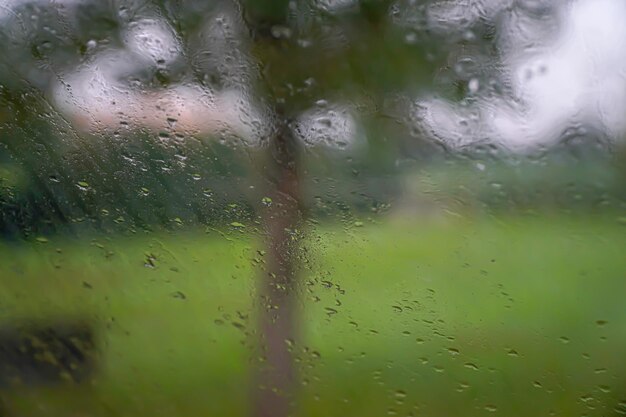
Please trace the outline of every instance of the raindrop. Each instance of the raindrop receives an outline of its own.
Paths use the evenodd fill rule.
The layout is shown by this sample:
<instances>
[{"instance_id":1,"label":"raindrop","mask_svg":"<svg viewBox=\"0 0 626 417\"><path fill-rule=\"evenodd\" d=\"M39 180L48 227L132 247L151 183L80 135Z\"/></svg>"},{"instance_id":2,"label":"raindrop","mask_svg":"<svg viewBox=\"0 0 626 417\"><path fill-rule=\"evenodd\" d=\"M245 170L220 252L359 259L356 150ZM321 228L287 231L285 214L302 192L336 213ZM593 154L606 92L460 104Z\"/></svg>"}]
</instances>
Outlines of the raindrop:
<instances>
[{"instance_id":1,"label":"raindrop","mask_svg":"<svg viewBox=\"0 0 626 417\"><path fill-rule=\"evenodd\" d=\"M175 127L176 123L178 120L174 118L169 117L167 118L166 119L167 124L172 130Z\"/></svg>"},{"instance_id":2,"label":"raindrop","mask_svg":"<svg viewBox=\"0 0 626 417\"><path fill-rule=\"evenodd\" d=\"M476 39L476 35L475 34L472 30L466 30L463 35L463 39L470 42L475 40Z\"/></svg>"},{"instance_id":3,"label":"raindrop","mask_svg":"<svg viewBox=\"0 0 626 417\"><path fill-rule=\"evenodd\" d=\"M466 382L460 382L457 389L457 392L462 392L466 390L466 389L470 387L470 385Z\"/></svg>"},{"instance_id":4,"label":"raindrop","mask_svg":"<svg viewBox=\"0 0 626 417\"><path fill-rule=\"evenodd\" d=\"M187 297L184 293L180 291L175 291L177 292L172 293L172 297L183 300L186 300L187 298Z\"/></svg>"},{"instance_id":5,"label":"raindrop","mask_svg":"<svg viewBox=\"0 0 626 417\"><path fill-rule=\"evenodd\" d=\"M88 183L85 181L80 181L78 182L77 183L77 187L82 190L85 191L89 188L89 183Z\"/></svg>"},{"instance_id":6,"label":"raindrop","mask_svg":"<svg viewBox=\"0 0 626 417\"><path fill-rule=\"evenodd\" d=\"M292 31L289 27L277 25L275 25L271 27L271 33L274 38L279 39L289 39L292 35Z\"/></svg>"},{"instance_id":7,"label":"raindrop","mask_svg":"<svg viewBox=\"0 0 626 417\"><path fill-rule=\"evenodd\" d=\"M402 390L398 390L392 395L398 400L404 400L406 397L406 392Z\"/></svg>"},{"instance_id":8,"label":"raindrop","mask_svg":"<svg viewBox=\"0 0 626 417\"><path fill-rule=\"evenodd\" d=\"M472 76L476 71L476 62L471 58L463 58L457 62L454 68L456 74L461 77L466 79Z\"/></svg>"},{"instance_id":9,"label":"raindrop","mask_svg":"<svg viewBox=\"0 0 626 417\"><path fill-rule=\"evenodd\" d=\"M404 38L406 44L413 45L417 43L418 39L418 38L417 34L413 32L410 32L406 34Z\"/></svg>"},{"instance_id":10,"label":"raindrop","mask_svg":"<svg viewBox=\"0 0 626 417\"><path fill-rule=\"evenodd\" d=\"M335 309L330 307L325 307L325 309L324 309L329 316L330 316L334 315L338 313L338 310Z\"/></svg>"},{"instance_id":11,"label":"raindrop","mask_svg":"<svg viewBox=\"0 0 626 417\"><path fill-rule=\"evenodd\" d=\"M591 402L595 399L594 398L593 396L589 394L585 394L580 397L580 401L586 404Z\"/></svg>"},{"instance_id":12,"label":"raindrop","mask_svg":"<svg viewBox=\"0 0 626 417\"><path fill-rule=\"evenodd\" d=\"M156 263L157 257L152 254L147 254L146 253L145 258L144 266L148 268L156 268Z\"/></svg>"},{"instance_id":13,"label":"raindrop","mask_svg":"<svg viewBox=\"0 0 626 417\"><path fill-rule=\"evenodd\" d=\"M468 84L468 89L471 94L474 94L478 92L480 85L479 80L475 78L471 78Z\"/></svg>"}]
</instances>

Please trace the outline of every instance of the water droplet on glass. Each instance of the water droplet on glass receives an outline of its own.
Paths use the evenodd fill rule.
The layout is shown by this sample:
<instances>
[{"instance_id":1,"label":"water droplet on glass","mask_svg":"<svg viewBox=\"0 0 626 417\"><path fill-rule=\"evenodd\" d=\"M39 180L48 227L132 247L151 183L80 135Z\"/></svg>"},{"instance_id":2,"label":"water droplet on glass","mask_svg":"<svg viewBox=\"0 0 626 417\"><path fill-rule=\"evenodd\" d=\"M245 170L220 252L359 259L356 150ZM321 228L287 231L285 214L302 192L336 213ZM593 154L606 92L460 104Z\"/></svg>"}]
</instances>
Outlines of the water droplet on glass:
<instances>
[{"instance_id":1,"label":"water droplet on glass","mask_svg":"<svg viewBox=\"0 0 626 417\"><path fill-rule=\"evenodd\" d=\"M479 80L475 78L471 78L468 84L468 89L471 94L474 94L478 92L480 85Z\"/></svg>"},{"instance_id":2,"label":"water droplet on glass","mask_svg":"<svg viewBox=\"0 0 626 417\"><path fill-rule=\"evenodd\" d=\"M186 300L187 298L187 297L184 293L180 291L177 291L172 294L172 297L183 300Z\"/></svg>"},{"instance_id":3,"label":"water droplet on glass","mask_svg":"<svg viewBox=\"0 0 626 417\"><path fill-rule=\"evenodd\" d=\"M330 307L325 307L324 309L329 316L330 316L334 315L338 313L338 310L335 309Z\"/></svg>"}]
</instances>

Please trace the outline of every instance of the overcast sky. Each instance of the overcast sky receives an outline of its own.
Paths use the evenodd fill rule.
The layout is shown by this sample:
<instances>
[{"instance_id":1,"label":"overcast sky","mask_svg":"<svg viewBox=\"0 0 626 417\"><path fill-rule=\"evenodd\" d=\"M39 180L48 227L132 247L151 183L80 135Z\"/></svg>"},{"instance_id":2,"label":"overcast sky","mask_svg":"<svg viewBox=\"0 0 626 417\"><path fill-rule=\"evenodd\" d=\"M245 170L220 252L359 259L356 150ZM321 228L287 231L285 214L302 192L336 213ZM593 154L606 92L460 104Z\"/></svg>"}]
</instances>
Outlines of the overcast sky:
<instances>
[{"instance_id":1,"label":"overcast sky","mask_svg":"<svg viewBox=\"0 0 626 417\"><path fill-rule=\"evenodd\" d=\"M481 17L495 21L501 62L493 62L492 80L508 85L509 89L498 95L484 87L487 80L478 78L469 80L469 91L473 98L461 104L449 102L435 95L419 100L418 117L428 134L453 146L465 146L480 141L489 140L512 150L523 151L556 142L567 128L578 127L582 133L586 129L598 130L615 140L620 140L626 130L626 2L622 0L575 0L571 2L523 1L511 2L503 1L498 4L511 7L499 7L496 0L441 2L432 23L441 30L467 29L480 17L480 13L492 13ZM460 27L453 22L465 22Z\"/></svg>"}]
</instances>

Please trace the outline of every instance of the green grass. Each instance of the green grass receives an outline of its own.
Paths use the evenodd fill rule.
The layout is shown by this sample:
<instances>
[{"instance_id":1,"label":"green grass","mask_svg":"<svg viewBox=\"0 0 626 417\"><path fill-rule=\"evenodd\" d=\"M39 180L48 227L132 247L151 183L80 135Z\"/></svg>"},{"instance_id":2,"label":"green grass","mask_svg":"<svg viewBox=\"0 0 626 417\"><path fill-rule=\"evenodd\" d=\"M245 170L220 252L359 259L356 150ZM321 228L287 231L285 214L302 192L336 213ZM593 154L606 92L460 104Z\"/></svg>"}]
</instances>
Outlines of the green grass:
<instances>
[{"instance_id":1,"label":"green grass","mask_svg":"<svg viewBox=\"0 0 626 417\"><path fill-rule=\"evenodd\" d=\"M300 294L300 334L295 346L301 382L297 404L298 416L363 416L406 415L443 416L617 416L626 412L626 294L626 229L613 218L551 217L547 216L431 223L388 222L353 228L329 227L309 230ZM255 270L259 269L258 239L233 230L229 233L182 233L74 241L51 238L47 243L0 247L0 309L2 322L80 317L89 319L98 328L99 367L92 383L44 388L18 388L2 393L8 409L16 416L162 416L196 415L237 416L247 413L248 378L254 357Z\"/></svg>"}]
</instances>

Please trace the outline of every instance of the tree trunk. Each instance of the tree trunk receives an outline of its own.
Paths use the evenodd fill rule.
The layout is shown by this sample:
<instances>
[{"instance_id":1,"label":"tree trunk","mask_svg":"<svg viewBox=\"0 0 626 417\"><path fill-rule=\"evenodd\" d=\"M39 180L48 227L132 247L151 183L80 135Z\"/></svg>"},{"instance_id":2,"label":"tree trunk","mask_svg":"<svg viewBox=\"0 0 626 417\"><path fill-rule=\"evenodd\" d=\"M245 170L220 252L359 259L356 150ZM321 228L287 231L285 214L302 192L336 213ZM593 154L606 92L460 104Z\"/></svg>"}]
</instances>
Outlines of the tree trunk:
<instances>
[{"instance_id":1,"label":"tree trunk","mask_svg":"<svg viewBox=\"0 0 626 417\"><path fill-rule=\"evenodd\" d=\"M259 356L259 365L256 370L252 413L254 417L287 417L293 405L294 390L297 379L291 350L296 337L296 295L299 228L302 218L300 206L300 194L297 167L297 147L286 124L281 122L282 126L276 134L270 146L269 171L267 177L272 186L268 207L264 208L263 218L266 240L266 267L262 272L259 288L259 333L260 337Z\"/></svg>"}]
</instances>

